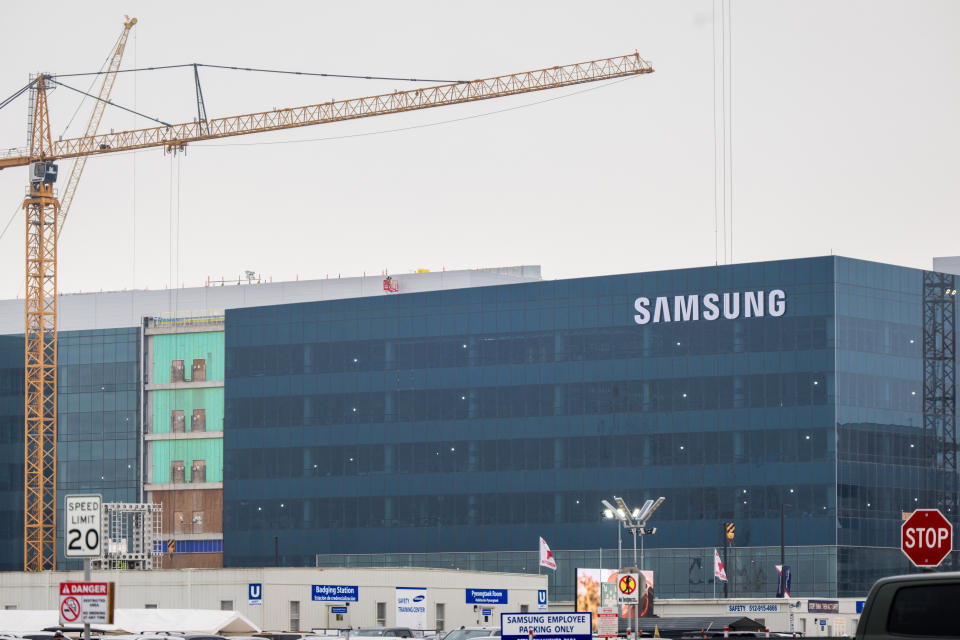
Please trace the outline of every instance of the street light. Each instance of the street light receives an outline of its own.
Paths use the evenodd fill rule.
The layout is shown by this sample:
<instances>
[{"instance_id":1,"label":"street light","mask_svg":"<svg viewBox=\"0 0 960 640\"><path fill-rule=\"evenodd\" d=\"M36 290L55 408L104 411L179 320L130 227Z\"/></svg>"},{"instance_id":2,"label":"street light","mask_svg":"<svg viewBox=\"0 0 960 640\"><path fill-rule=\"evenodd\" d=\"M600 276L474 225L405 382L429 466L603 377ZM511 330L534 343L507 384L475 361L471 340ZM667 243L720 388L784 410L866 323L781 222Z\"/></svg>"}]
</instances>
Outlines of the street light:
<instances>
[{"instance_id":1,"label":"street light","mask_svg":"<svg viewBox=\"0 0 960 640\"><path fill-rule=\"evenodd\" d=\"M613 496L616 507L605 500L601 500L605 508L604 514L607 519L615 518L619 521L618 532L618 571L623 569L622 558L621 529L626 528L630 529L633 535L634 547L634 567L640 570L644 564L644 551L643 536L648 533L652 534L656 532L655 528L647 530L645 525L652 515L663 502L665 498L661 496L655 501L651 499L646 500L642 507L631 510L621 497ZM640 565L637 564L637 548L636 541L638 530L641 537L641 544ZM637 604L634 608L634 628L638 624L639 607Z\"/></svg>"},{"instance_id":2,"label":"street light","mask_svg":"<svg viewBox=\"0 0 960 640\"><path fill-rule=\"evenodd\" d=\"M602 500L603 505L605 506L604 515L605 519L612 519L616 518L618 521L618 572L622 566L622 539L621 535L622 531L623 519L620 515L618 509L612 505L606 500Z\"/></svg>"}]
</instances>

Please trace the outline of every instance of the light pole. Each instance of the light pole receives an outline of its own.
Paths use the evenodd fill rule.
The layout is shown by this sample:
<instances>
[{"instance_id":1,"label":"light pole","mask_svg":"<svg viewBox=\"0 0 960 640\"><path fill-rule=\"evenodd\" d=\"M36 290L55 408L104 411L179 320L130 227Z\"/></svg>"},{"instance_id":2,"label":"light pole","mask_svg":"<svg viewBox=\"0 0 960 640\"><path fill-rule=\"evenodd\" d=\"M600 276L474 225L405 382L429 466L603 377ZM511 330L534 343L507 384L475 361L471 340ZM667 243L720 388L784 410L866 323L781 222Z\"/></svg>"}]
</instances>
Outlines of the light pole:
<instances>
[{"instance_id":1,"label":"light pole","mask_svg":"<svg viewBox=\"0 0 960 640\"><path fill-rule=\"evenodd\" d=\"M634 550L634 566L637 571L641 571L644 564L644 552L643 535L656 533L656 529L646 530L646 524L648 520L665 499L662 495L655 501L651 499L646 500L642 507L631 510L621 497L614 496L615 507L606 500L601 501L605 507L604 515L609 519L616 518L620 524L618 531L618 571L622 570L622 552L620 548L620 528L629 528L633 534ZM636 540L638 531L641 537L641 548L640 565L637 564L637 551ZM638 602L634 607L634 618L633 627L637 629L639 614L639 597Z\"/></svg>"},{"instance_id":2,"label":"light pole","mask_svg":"<svg viewBox=\"0 0 960 640\"><path fill-rule=\"evenodd\" d=\"M612 519L616 518L618 522L618 572L622 566L622 532L623 518L615 507L605 500L601 500L605 507L604 514L605 519ZM600 567L601 571L602 573L602 567Z\"/></svg>"}]
</instances>

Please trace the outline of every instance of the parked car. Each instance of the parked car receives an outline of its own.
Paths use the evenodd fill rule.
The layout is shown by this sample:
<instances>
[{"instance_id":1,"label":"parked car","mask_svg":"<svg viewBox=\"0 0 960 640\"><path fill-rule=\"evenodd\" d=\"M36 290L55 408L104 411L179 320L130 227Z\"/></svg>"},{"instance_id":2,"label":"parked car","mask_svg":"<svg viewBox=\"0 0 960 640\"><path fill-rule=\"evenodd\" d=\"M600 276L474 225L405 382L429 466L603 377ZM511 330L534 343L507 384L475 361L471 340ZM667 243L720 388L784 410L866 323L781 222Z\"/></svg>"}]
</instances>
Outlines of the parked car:
<instances>
[{"instance_id":1,"label":"parked car","mask_svg":"<svg viewBox=\"0 0 960 640\"><path fill-rule=\"evenodd\" d=\"M377 627L373 628L358 629L349 631L350 638L383 638L387 637L394 638L412 638L414 635L411 629L404 627Z\"/></svg>"},{"instance_id":2,"label":"parked car","mask_svg":"<svg viewBox=\"0 0 960 640\"><path fill-rule=\"evenodd\" d=\"M470 640L487 636L501 636L501 631L499 627L463 627L450 631L444 636L443 640Z\"/></svg>"}]
</instances>

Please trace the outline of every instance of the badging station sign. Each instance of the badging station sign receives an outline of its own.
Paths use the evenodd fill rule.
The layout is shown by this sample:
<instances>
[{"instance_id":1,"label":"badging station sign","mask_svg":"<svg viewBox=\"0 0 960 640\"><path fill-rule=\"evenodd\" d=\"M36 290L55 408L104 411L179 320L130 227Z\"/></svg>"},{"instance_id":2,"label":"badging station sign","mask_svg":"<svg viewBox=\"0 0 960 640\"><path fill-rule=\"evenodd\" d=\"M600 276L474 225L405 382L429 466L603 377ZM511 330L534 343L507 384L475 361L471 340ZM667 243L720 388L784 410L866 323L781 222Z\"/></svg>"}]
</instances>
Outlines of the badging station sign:
<instances>
[{"instance_id":1,"label":"badging station sign","mask_svg":"<svg viewBox=\"0 0 960 640\"><path fill-rule=\"evenodd\" d=\"M328 585L312 585L312 601L319 602L358 602L358 586Z\"/></svg>"},{"instance_id":2,"label":"badging station sign","mask_svg":"<svg viewBox=\"0 0 960 640\"><path fill-rule=\"evenodd\" d=\"M591 640L592 634L592 612L559 612L555 613L501 613L501 634L503 640L526 640L531 637L541 640Z\"/></svg>"}]
</instances>

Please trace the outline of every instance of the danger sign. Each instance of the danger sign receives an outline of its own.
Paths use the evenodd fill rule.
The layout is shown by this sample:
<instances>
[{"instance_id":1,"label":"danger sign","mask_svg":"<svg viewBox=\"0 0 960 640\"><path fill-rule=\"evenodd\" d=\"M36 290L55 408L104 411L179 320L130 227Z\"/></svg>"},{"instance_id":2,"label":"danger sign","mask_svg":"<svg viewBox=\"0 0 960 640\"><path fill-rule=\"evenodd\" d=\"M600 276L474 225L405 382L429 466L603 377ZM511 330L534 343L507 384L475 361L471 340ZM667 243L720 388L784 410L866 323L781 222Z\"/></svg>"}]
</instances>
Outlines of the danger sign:
<instances>
[{"instance_id":1,"label":"danger sign","mask_svg":"<svg viewBox=\"0 0 960 640\"><path fill-rule=\"evenodd\" d=\"M112 624L114 609L114 582L66 582L60 584L60 602L59 611L61 624L87 623L96 624Z\"/></svg>"},{"instance_id":2,"label":"danger sign","mask_svg":"<svg viewBox=\"0 0 960 640\"><path fill-rule=\"evenodd\" d=\"M638 592L639 578L638 574L623 574L618 581L618 602L621 604L636 604L638 601Z\"/></svg>"}]
</instances>

